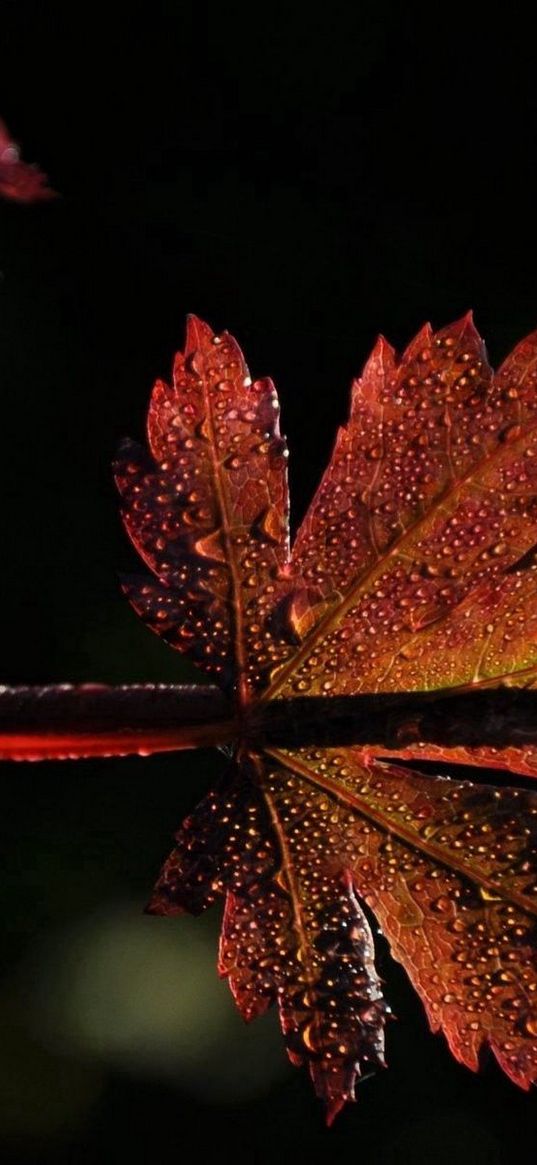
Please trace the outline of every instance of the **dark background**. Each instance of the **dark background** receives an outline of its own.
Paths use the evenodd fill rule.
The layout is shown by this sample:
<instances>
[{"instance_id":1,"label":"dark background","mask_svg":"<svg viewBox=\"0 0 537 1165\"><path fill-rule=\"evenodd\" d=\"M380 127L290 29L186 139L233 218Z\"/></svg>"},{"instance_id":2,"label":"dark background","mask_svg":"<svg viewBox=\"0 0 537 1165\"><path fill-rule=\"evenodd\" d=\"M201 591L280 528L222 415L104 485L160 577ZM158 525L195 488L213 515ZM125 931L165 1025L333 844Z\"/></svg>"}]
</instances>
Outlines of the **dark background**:
<instances>
[{"instance_id":1,"label":"dark background","mask_svg":"<svg viewBox=\"0 0 537 1165\"><path fill-rule=\"evenodd\" d=\"M238 335L255 376L271 374L278 385L289 444L293 518L300 519L346 412L349 380L359 371L379 329L401 348L427 318L440 327L473 307L494 364L537 323L536 112L534 38L508 11L492 25L447 5L432 26L430 6L362 3L309 8L180 5L154 2L97 13L92 6L3 3L0 24L0 112L29 160L41 163L62 199L33 207L0 203L1 531L0 682L190 680L189 666L144 630L119 593L117 571L134 563L119 524L108 464L121 435L141 436L152 378L167 375L189 310ZM385 1165L457 1161L488 1165L525 1159L523 1146L537 1137L537 1100L516 1090L491 1062L477 1078L451 1060L442 1037L433 1037L402 971L380 949L380 967L397 1020L388 1030L389 1071L361 1084L357 1101L327 1134L305 1075L286 1068L274 1016L244 1030L214 973L217 919L166 923L140 914L175 827L222 768L218 754L3 767L1 777L3 977L0 987L0 1135L5 1159L42 1163L192 1160L357 1160Z\"/></svg>"}]
</instances>

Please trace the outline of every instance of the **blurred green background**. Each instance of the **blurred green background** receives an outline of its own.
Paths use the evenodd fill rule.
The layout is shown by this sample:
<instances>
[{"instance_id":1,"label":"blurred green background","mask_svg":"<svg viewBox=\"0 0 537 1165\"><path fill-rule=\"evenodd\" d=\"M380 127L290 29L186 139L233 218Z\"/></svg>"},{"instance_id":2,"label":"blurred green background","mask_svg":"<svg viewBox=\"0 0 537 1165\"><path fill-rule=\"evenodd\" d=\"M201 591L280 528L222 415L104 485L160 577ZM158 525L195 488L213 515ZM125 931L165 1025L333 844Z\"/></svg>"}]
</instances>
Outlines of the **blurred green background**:
<instances>
[{"instance_id":1,"label":"blurred green background","mask_svg":"<svg viewBox=\"0 0 537 1165\"><path fill-rule=\"evenodd\" d=\"M255 376L271 374L278 385L289 444L294 521L303 513L347 408L348 388L380 330L402 347L427 317L440 327L473 306L495 363L537 322L534 43L513 14L486 27L450 8L435 31L429 7L360 3L304 13L279 4L257 9L154 2L100 16L93 8L18 2L3 7L0 111L30 160L38 160L63 198L33 209L0 203L1 582L0 682L191 680L194 672L140 624L118 591L117 572L135 564L118 519L108 465L121 435L140 437L152 378L167 375L189 310L238 335ZM32 1163L222 1161L356 1160L383 1165L459 1162L486 1165L523 1160L526 1137L537 1138L536 1098L518 1092L491 1063L478 1078L452 1062L442 1039L429 1034L420 1005L379 939L379 966L397 1021L388 1030L388 1071L361 1084L357 1101L328 1134L305 1075L287 1067L275 1014L245 1027L215 971L218 916L172 921L144 917L142 910L177 825L223 769L224 756L202 753L146 759L1 767L0 917L3 931L0 1001L0 1159Z\"/></svg>"}]
</instances>

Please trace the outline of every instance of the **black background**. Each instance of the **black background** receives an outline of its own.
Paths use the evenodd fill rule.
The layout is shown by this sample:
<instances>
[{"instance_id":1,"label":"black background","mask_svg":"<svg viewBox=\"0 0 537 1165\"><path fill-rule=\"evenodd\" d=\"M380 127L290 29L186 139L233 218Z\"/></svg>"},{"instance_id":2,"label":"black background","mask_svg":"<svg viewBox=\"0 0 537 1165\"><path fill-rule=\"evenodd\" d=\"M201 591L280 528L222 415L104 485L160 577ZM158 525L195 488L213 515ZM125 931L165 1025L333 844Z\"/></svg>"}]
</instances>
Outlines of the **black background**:
<instances>
[{"instance_id":1,"label":"black background","mask_svg":"<svg viewBox=\"0 0 537 1165\"><path fill-rule=\"evenodd\" d=\"M118 521L108 465L121 435L141 437L149 388L155 375L167 376L189 310L238 335L254 375L271 375L278 386L289 444L293 520L300 520L346 411L348 388L380 331L401 348L427 318L440 327L473 307L494 364L537 323L536 110L534 39L509 12L492 25L450 6L431 19L430 7L362 3L312 8L167 5L156 1L98 13L91 6L3 3L0 24L0 111L29 160L39 161L62 196L57 202L29 207L0 204L1 522L0 681L192 679L188 666L141 627L118 591L117 571L134 563ZM442 1037L433 1037L403 973L380 950L380 967L397 1020L387 1034L390 1070L363 1084L353 1105L327 1134L304 1073L284 1071L245 1100L191 1089L187 1073L179 1081L63 1048L42 1027L36 995L61 993L49 944L61 952L74 924L143 904L176 825L221 768L222 757L187 756L60 765L5 766L1 773L3 975L0 998L0 1132L6 1156L30 1162L156 1162L175 1158L267 1161L359 1159L381 1164L462 1161L488 1165L525 1159L523 1145L537 1135L536 1097L518 1092L491 1062L477 1078L451 1060ZM175 922L178 984L190 952ZM242 1027L230 1028L229 1057L241 1060ZM276 1034L265 1026L258 1037L261 1059Z\"/></svg>"}]
</instances>

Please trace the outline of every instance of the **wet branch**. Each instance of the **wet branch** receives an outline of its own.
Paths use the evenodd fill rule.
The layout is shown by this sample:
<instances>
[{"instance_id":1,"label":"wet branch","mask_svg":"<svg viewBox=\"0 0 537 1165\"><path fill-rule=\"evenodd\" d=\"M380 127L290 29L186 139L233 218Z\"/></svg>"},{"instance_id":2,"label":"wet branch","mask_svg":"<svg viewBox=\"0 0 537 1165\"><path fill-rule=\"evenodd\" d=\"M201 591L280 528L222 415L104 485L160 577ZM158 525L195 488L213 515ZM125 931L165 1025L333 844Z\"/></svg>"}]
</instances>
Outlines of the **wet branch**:
<instances>
[{"instance_id":1,"label":"wet branch","mask_svg":"<svg viewBox=\"0 0 537 1165\"><path fill-rule=\"evenodd\" d=\"M0 688L0 759L38 759L125 755L226 745L242 732L228 702L217 687L143 684L113 686L85 684ZM303 745L367 745L393 751L420 741L445 747L523 747L537 744L537 691L512 687L452 693L448 691L279 699L252 709L241 728L252 744L295 747Z\"/></svg>"}]
</instances>

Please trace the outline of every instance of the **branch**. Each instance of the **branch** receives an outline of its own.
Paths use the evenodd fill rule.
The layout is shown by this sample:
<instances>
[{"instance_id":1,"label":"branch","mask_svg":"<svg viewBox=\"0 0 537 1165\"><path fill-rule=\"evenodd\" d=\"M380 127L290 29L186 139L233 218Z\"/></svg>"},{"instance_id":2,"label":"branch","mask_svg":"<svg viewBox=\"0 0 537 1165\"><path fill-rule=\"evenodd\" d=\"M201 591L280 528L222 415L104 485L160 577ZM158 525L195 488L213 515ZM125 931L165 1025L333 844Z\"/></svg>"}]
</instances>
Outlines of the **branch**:
<instances>
[{"instance_id":1,"label":"branch","mask_svg":"<svg viewBox=\"0 0 537 1165\"><path fill-rule=\"evenodd\" d=\"M242 734L230 706L219 689L213 686L68 684L0 688L0 759L70 759L93 756L118 756L224 745ZM467 747L521 748L537 744L537 691L529 689L497 688L454 692L448 689L440 691L278 699L251 709L241 729L252 745L296 747L314 744L327 746L362 745L396 751L420 741L448 748Z\"/></svg>"},{"instance_id":2,"label":"branch","mask_svg":"<svg viewBox=\"0 0 537 1165\"><path fill-rule=\"evenodd\" d=\"M329 697L309 697L275 700L252 710L247 726L248 733L264 743L292 747L320 744L325 746L364 745L396 751L419 742L433 744L447 748L468 747L520 748L537 744L537 689L502 688L459 691L447 689L406 693L379 693Z\"/></svg>"},{"instance_id":3,"label":"branch","mask_svg":"<svg viewBox=\"0 0 537 1165\"><path fill-rule=\"evenodd\" d=\"M88 757L119 756L214 746L227 742L237 735L238 730L229 705L218 688L206 686L188 686L157 684L140 684L113 686L97 684L6 687L0 689L0 760L74 759Z\"/></svg>"}]
</instances>

